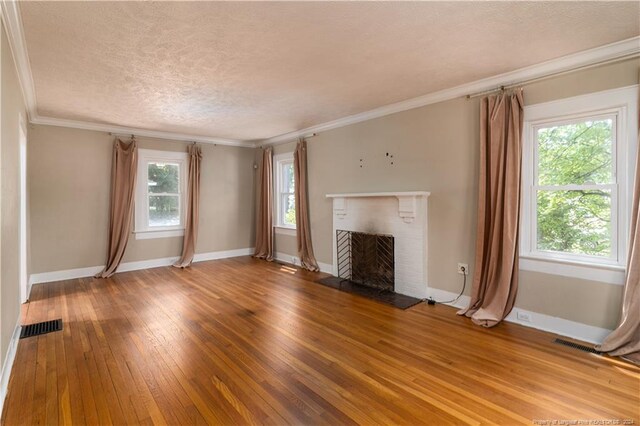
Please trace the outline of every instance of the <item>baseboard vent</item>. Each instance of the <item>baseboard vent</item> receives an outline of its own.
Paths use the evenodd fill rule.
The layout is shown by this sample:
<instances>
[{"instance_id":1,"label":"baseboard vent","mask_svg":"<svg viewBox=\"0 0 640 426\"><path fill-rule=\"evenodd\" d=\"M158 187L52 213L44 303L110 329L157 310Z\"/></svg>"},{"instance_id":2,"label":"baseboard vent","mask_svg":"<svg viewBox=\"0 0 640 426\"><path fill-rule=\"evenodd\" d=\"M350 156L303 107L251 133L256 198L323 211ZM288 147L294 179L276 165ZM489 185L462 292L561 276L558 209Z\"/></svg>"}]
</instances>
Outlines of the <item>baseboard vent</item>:
<instances>
[{"instance_id":1,"label":"baseboard vent","mask_svg":"<svg viewBox=\"0 0 640 426\"><path fill-rule=\"evenodd\" d=\"M592 347L587 346L579 344L573 342L558 338L556 338L554 342L555 343L570 347L578 350L586 352L595 354L600 355L603 353L599 351Z\"/></svg>"},{"instance_id":2,"label":"baseboard vent","mask_svg":"<svg viewBox=\"0 0 640 426\"><path fill-rule=\"evenodd\" d=\"M22 326L20 337L20 339L35 336L57 331L61 331L63 327L62 324L62 319L53 320L32 324Z\"/></svg>"}]
</instances>

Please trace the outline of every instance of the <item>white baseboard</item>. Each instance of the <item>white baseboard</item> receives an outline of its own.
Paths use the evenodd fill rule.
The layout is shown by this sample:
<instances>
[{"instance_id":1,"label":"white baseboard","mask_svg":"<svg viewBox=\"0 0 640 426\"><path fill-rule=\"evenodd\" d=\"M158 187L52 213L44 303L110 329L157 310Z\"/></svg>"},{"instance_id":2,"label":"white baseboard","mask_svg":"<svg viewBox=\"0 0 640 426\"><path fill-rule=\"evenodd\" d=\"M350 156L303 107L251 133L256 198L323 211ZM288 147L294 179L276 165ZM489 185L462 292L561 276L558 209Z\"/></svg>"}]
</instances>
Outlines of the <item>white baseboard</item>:
<instances>
[{"instance_id":1,"label":"white baseboard","mask_svg":"<svg viewBox=\"0 0 640 426\"><path fill-rule=\"evenodd\" d=\"M596 344L600 344L611 331L611 330L581 323L557 317L547 315L522 309L516 306L505 319L505 321L545 331L583 341ZM429 296L439 302L452 300L456 298L458 294L438 289L429 288ZM462 308L468 306L471 297L463 295L454 303L446 303L447 305ZM518 318L518 313L523 314L529 317L532 321L525 321Z\"/></svg>"},{"instance_id":2,"label":"white baseboard","mask_svg":"<svg viewBox=\"0 0 640 426\"><path fill-rule=\"evenodd\" d=\"M30 276L28 277L27 290L27 302L28 302L30 297L33 284L32 276Z\"/></svg>"},{"instance_id":3,"label":"white baseboard","mask_svg":"<svg viewBox=\"0 0 640 426\"><path fill-rule=\"evenodd\" d=\"M319 267L321 272L331 274L333 273L333 266L334 265L325 263L319 262L318 261L318 265Z\"/></svg>"},{"instance_id":4,"label":"white baseboard","mask_svg":"<svg viewBox=\"0 0 640 426\"><path fill-rule=\"evenodd\" d=\"M194 262L197 262L213 260L228 258L244 256L253 255L255 251L255 248L245 248L241 249L204 253L195 254L194 258Z\"/></svg>"},{"instance_id":5,"label":"white baseboard","mask_svg":"<svg viewBox=\"0 0 640 426\"><path fill-rule=\"evenodd\" d=\"M60 281L63 280L73 279L93 276L102 271L105 266L96 266L90 267L73 269L31 274L30 277L31 285L36 284Z\"/></svg>"},{"instance_id":6,"label":"white baseboard","mask_svg":"<svg viewBox=\"0 0 640 426\"><path fill-rule=\"evenodd\" d=\"M7 394L9 381L11 372L15 358L21 329L20 322L20 316L16 323L12 337L10 341L6 356L2 368L0 375L0 414L2 411Z\"/></svg>"},{"instance_id":7,"label":"white baseboard","mask_svg":"<svg viewBox=\"0 0 640 426\"><path fill-rule=\"evenodd\" d=\"M454 293L443 290L432 288L428 288L427 292L429 297L435 299L438 303L442 303L444 301L450 301L455 299L458 295L458 293ZM470 296L462 295L456 302L444 303L445 305L461 308L468 306L470 300Z\"/></svg>"},{"instance_id":8,"label":"white baseboard","mask_svg":"<svg viewBox=\"0 0 640 426\"><path fill-rule=\"evenodd\" d=\"M297 266L300 266L300 259L298 256L280 252L275 252L275 260L285 263L290 264ZM320 262L317 262L321 272L332 274L333 272L333 265L324 263Z\"/></svg>"},{"instance_id":9,"label":"white baseboard","mask_svg":"<svg viewBox=\"0 0 640 426\"><path fill-rule=\"evenodd\" d=\"M92 277L103 270L104 266L95 266L93 267L81 268L48 272L43 273L31 274L30 279L30 284L46 283L64 280L88 277ZM119 265L117 272L125 272L153 268L158 267L169 266L176 262L180 257L171 257L123 263ZM249 255L253 254L254 248L244 248L232 250L203 253L199 253L194 256L194 262L228 258Z\"/></svg>"},{"instance_id":10,"label":"white baseboard","mask_svg":"<svg viewBox=\"0 0 640 426\"><path fill-rule=\"evenodd\" d=\"M116 271L117 273L124 272L160 267L169 266L173 264L179 260L179 256L172 257L162 258L131 262L121 263L118 267Z\"/></svg>"}]
</instances>

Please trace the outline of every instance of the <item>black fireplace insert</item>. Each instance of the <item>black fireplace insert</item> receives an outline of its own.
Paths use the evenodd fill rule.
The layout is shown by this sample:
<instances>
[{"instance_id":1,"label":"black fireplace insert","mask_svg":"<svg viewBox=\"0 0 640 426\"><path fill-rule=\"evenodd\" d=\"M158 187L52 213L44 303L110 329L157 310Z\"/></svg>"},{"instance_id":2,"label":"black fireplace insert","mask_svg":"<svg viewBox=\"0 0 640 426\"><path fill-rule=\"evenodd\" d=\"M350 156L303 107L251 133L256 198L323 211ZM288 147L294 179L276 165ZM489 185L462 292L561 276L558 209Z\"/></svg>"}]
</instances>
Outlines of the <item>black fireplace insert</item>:
<instances>
[{"instance_id":1,"label":"black fireplace insert","mask_svg":"<svg viewBox=\"0 0 640 426\"><path fill-rule=\"evenodd\" d=\"M365 286L385 291L394 291L394 237L390 235L375 234L341 230L336 230L337 244L338 277Z\"/></svg>"}]
</instances>

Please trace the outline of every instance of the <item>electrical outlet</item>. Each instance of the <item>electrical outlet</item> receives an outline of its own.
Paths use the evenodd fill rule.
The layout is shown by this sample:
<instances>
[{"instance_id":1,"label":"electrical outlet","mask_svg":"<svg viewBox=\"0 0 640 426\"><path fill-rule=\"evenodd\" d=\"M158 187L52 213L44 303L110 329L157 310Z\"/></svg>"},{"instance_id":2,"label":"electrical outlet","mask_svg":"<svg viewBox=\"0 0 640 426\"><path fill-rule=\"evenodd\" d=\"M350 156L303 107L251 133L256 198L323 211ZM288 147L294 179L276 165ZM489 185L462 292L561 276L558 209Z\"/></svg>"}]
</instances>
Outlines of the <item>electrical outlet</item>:
<instances>
[{"instance_id":1,"label":"electrical outlet","mask_svg":"<svg viewBox=\"0 0 640 426\"><path fill-rule=\"evenodd\" d=\"M291 259L291 263L294 265L298 265L298 258L294 256Z\"/></svg>"},{"instance_id":2,"label":"electrical outlet","mask_svg":"<svg viewBox=\"0 0 640 426\"><path fill-rule=\"evenodd\" d=\"M469 271L468 264L460 263L458 263L457 266L457 272L460 274L468 275Z\"/></svg>"},{"instance_id":3,"label":"electrical outlet","mask_svg":"<svg viewBox=\"0 0 640 426\"><path fill-rule=\"evenodd\" d=\"M519 311L517 313L517 319L524 322L531 322L531 317L530 313Z\"/></svg>"}]
</instances>

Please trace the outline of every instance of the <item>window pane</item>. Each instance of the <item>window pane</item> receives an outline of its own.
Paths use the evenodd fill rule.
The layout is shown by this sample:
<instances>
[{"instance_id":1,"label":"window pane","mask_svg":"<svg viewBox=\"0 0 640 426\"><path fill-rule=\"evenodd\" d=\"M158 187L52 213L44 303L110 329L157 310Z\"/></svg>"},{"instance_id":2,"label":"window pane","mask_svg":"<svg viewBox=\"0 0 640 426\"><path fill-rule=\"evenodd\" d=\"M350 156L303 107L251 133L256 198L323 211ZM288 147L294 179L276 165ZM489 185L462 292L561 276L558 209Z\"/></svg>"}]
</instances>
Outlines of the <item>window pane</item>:
<instances>
[{"instance_id":1,"label":"window pane","mask_svg":"<svg viewBox=\"0 0 640 426\"><path fill-rule=\"evenodd\" d=\"M295 226L296 222L295 213L295 199L294 194L283 194L283 223L287 225Z\"/></svg>"},{"instance_id":2,"label":"window pane","mask_svg":"<svg viewBox=\"0 0 640 426\"><path fill-rule=\"evenodd\" d=\"M179 164L171 163L148 163L148 193L179 193Z\"/></svg>"},{"instance_id":3,"label":"window pane","mask_svg":"<svg viewBox=\"0 0 640 426\"><path fill-rule=\"evenodd\" d=\"M578 123L541 128L537 130L538 164L538 175L539 185L600 184L613 183L612 155L613 145L613 120L609 118L600 120L586 121Z\"/></svg>"},{"instance_id":4,"label":"window pane","mask_svg":"<svg viewBox=\"0 0 640 426\"><path fill-rule=\"evenodd\" d=\"M151 195L149 198L149 227L180 226L179 200L179 196L167 195Z\"/></svg>"},{"instance_id":5,"label":"window pane","mask_svg":"<svg viewBox=\"0 0 640 426\"><path fill-rule=\"evenodd\" d=\"M548 191L540 190L537 194L537 248L540 250L592 255L607 257L611 256L611 190L590 190Z\"/></svg>"},{"instance_id":6,"label":"window pane","mask_svg":"<svg viewBox=\"0 0 640 426\"><path fill-rule=\"evenodd\" d=\"M294 182L293 163L284 163L282 166L282 188L281 192L286 193L294 193Z\"/></svg>"}]
</instances>

